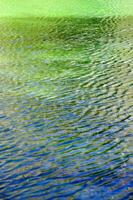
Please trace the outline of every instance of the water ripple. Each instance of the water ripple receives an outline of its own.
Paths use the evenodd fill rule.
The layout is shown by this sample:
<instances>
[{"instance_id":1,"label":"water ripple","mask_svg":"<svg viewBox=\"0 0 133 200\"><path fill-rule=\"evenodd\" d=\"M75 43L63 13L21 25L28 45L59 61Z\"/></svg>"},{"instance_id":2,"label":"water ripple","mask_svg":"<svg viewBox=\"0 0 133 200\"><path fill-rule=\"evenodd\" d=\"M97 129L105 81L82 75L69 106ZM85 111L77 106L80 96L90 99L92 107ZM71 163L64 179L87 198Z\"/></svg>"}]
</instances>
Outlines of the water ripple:
<instances>
[{"instance_id":1,"label":"water ripple","mask_svg":"<svg viewBox=\"0 0 133 200\"><path fill-rule=\"evenodd\" d=\"M80 200L85 199L114 200L127 200L132 198L132 143L132 113L133 109L132 100L132 64L133 50L132 46L133 42L132 37L132 17L88 18L34 18L16 18L12 19L4 18L0 22L0 51L1 83L0 90L1 94L0 101L1 105L0 121L1 119L0 132L0 199L38 199L42 200L63 199L73 199Z\"/></svg>"}]
</instances>

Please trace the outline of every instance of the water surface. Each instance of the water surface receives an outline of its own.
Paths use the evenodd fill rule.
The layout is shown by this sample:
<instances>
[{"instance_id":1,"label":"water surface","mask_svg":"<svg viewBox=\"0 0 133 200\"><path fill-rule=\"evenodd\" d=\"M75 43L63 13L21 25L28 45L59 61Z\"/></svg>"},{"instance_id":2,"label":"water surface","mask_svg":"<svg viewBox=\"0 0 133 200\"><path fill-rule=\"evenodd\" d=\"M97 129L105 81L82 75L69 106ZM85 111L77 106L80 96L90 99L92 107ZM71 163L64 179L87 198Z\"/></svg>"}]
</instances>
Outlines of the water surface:
<instances>
[{"instance_id":1,"label":"water surface","mask_svg":"<svg viewBox=\"0 0 133 200\"><path fill-rule=\"evenodd\" d=\"M27 17L23 18L19 17L3 17L0 21L0 95L1 110L0 117L1 122L0 129L0 199L20 200L25 199L37 199L42 200L54 199L69 200L73 199L80 200L128 200L132 199L132 176L131 172L132 160L131 156L132 152L131 148L132 118L132 93L133 33L133 17L129 16L123 17L82 17L51 17Z\"/></svg>"}]
</instances>

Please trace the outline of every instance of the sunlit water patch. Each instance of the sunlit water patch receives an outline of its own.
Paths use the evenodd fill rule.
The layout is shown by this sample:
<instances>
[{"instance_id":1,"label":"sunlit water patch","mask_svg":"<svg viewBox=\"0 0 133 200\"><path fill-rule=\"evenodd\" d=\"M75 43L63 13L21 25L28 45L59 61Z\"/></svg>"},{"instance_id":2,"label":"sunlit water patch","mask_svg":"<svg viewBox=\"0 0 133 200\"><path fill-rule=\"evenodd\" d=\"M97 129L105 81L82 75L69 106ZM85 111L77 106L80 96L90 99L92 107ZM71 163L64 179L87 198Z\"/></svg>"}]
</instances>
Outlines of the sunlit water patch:
<instances>
[{"instance_id":1,"label":"sunlit water patch","mask_svg":"<svg viewBox=\"0 0 133 200\"><path fill-rule=\"evenodd\" d=\"M127 200L132 199L132 175L131 171L132 161L131 139L132 127L132 87L133 83L132 78L133 48L133 17L113 18L34 18L3 18L0 22L0 88L1 94L0 98L1 108L0 118L1 122L0 129L0 198L13 200L30 199L75 199L108 200L112 199L119 200Z\"/></svg>"}]
</instances>

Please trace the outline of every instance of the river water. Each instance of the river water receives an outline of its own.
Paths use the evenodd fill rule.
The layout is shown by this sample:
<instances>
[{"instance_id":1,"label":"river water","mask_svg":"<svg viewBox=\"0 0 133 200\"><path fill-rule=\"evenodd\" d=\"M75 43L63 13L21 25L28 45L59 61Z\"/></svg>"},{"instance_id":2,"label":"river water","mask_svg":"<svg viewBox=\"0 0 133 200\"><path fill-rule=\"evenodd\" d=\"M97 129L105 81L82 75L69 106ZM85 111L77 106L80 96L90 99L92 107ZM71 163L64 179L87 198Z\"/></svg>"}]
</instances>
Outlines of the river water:
<instances>
[{"instance_id":1,"label":"river water","mask_svg":"<svg viewBox=\"0 0 133 200\"><path fill-rule=\"evenodd\" d=\"M7 200L76 200L129 200L133 198L132 189L132 175L131 171L133 162L131 144L133 102L133 95L132 91L133 81L132 64L133 66L133 17L120 17L82 18L60 17L50 18L28 17L24 18L18 17L12 18L4 17L0 22L0 109L1 107L0 117L0 200Z\"/></svg>"}]
</instances>

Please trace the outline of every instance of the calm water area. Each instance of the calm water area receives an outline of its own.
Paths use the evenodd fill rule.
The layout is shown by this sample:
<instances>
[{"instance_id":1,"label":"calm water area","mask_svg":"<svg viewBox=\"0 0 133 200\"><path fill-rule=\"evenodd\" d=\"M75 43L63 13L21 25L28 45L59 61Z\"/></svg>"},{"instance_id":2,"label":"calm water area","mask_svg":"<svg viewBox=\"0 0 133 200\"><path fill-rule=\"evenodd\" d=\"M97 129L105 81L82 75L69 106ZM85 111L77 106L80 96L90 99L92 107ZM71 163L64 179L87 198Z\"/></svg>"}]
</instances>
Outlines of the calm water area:
<instances>
[{"instance_id":1,"label":"calm water area","mask_svg":"<svg viewBox=\"0 0 133 200\"><path fill-rule=\"evenodd\" d=\"M77 16L73 17L67 16L44 17L34 16L4 16L0 17L0 134L0 200L131 200L133 197L132 189L133 185L132 163L133 164L132 154L133 110L133 41L133 16L117 16L82 16Z\"/></svg>"}]
</instances>

